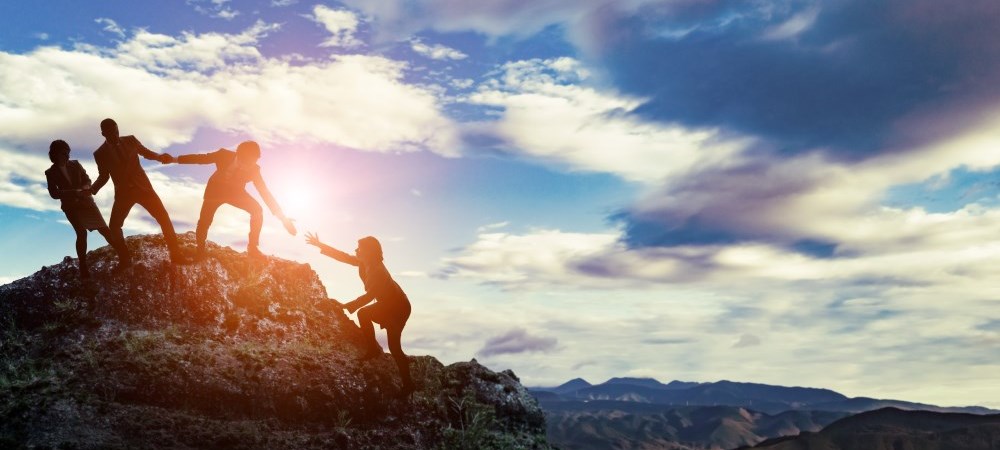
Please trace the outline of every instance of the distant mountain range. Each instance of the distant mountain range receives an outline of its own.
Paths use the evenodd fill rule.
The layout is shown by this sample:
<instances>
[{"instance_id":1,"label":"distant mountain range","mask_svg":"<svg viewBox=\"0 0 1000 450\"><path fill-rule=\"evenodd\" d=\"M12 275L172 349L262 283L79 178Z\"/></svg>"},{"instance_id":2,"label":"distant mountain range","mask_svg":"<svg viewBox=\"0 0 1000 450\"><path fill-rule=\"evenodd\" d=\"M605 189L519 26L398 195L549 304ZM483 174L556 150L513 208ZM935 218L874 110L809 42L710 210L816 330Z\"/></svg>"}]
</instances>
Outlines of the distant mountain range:
<instances>
[{"instance_id":1,"label":"distant mountain range","mask_svg":"<svg viewBox=\"0 0 1000 450\"><path fill-rule=\"evenodd\" d=\"M529 389L543 405L561 401L615 400L677 406L735 406L772 414L793 410L823 411L856 413L888 407L893 407L905 410L922 410L938 412L954 412L978 414L987 414L1000 412L979 406L957 407L947 407L896 400L861 397L852 398L828 389L801 387L792 387L736 382L726 380L706 383L674 381L665 384L653 378L612 378L603 383L595 385L578 378L554 387L534 387Z\"/></svg>"},{"instance_id":2,"label":"distant mountain range","mask_svg":"<svg viewBox=\"0 0 1000 450\"><path fill-rule=\"evenodd\" d=\"M669 449L677 450L730 449L768 443L780 444L795 435L818 436L837 423L847 420L854 414L890 407L894 410L924 410L932 414L949 413L964 417L990 417L980 415L1000 412L982 407L945 407L895 400L885 400L860 397L852 398L828 389L793 387L723 381L708 383L677 381L663 383L651 378L614 378L595 385L577 377L559 386L529 388L546 413L547 433L550 442L561 449L618 449L622 450ZM791 447L775 447L775 449L824 448L825 447ZM866 448L845 446L835 449Z\"/></svg>"}]
</instances>

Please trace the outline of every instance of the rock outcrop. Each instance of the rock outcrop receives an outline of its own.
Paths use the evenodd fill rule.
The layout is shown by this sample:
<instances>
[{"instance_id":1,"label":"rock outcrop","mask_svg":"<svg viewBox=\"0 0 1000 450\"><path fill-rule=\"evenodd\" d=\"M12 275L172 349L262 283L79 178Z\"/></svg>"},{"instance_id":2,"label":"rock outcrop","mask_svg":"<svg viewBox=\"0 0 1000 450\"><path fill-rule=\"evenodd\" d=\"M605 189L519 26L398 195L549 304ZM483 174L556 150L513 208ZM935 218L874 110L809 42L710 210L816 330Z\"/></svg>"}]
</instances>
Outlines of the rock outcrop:
<instances>
[{"instance_id":1,"label":"rock outcrop","mask_svg":"<svg viewBox=\"0 0 1000 450\"><path fill-rule=\"evenodd\" d=\"M209 258L196 264L172 267L160 235L128 237L136 266L123 275L112 274L116 261L109 246L90 252L92 280L85 283L78 279L75 261L70 258L0 288L0 448L498 448L547 448L543 412L511 371L496 373L473 361L445 366L430 356L410 356L417 393L403 398L397 370L389 355L359 363L360 330L327 295L319 279L308 265L271 257L250 261L245 254L209 243ZM180 235L182 243L192 247L193 234Z\"/></svg>"}]
</instances>

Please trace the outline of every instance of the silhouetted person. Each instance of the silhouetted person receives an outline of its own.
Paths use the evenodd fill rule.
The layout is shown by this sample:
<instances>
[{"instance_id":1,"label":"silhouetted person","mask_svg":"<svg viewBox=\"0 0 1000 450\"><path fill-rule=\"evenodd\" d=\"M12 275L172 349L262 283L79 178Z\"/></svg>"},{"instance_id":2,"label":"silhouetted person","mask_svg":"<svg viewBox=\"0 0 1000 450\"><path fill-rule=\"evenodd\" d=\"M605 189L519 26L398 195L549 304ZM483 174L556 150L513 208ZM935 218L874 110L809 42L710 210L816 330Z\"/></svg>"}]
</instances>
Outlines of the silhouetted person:
<instances>
[{"instance_id":1,"label":"silhouetted person","mask_svg":"<svg viewBox=\"0 0 1000 450\"><path fill-rule=\"evenodd\" d=\"M411 313L411 305L406 295L397 283L393 280L383 262L382 248L378 240L370 236L360 239L354 255L350 255L321 242L316 234L306 233L306 242L319 248L323 254L344 263L358 267L366 292L343 306L350 314L361 308L357 315L362 331L366 337L368 349L362 359L369 359L383 354L382 349L376 340L373 322L380 324L387 332L389 350L398 367L402 381L403 394L410 394L414 388L410 375L408 360L401 347L401 333ZM366 306L374 300L374 304Z\"/></svg>"},{"instance_id":2,"label":"silhouetted person","mask_svg":"<svg viewBox=\"0 0 1000 450\"><path fill-rule=\"evenodd\" d=\"M98 166L99 175L92 187L92 193L96 194L107 182L110 177L115 187L115 195L110 220L110 230L117 236L123 239L122 226L132 207L136 204L142 205L160 226L173 263L185 263L178 244L175 231L163 203L154 190L139 160L139 156L164 163L172 161L170 154L159 154L146 148L133 136L119 136L118 124L110 118L102 121L100 125L105 141L94 153L95 160Z\"/></svg>"},{"instance_id":3,"label":"silhouetted person","mask_svg":"<svg viewBox=\"0 0 1000 450\"><path fill-rule=\"evenodd\" d=\"M61 201L61 208L76 233L76 250L78 257L81 278L90 278L87 260L87 236L89 231L97 230L117 252L119 261L116 271L127 269L131 264L130 254L124 240L112 233L106 224L101 213L93 199L91 191L91 180L83 167L78 161L69 159L71 149L65 141L57 140L50 143L49 158L54 164L45 171L48 191L51 197Z\"/></svg>"},{"instance_id":4,"label":"silhouetted person","mask_svg":"<svg viewBox=\"0 0 1000 450\"><path fill-rule=\"evenodd\" d=\"M216 170L211 176L207 184L196 230L198 253L197 259L205 258L205 246L208 230L212 223L217 209L223 204L229 204L250 213L250 228L247 252L249 256L261 256L259 249L259 239L263 222L263 214L261 206L246 190L246 184L252 182L272 213L281 220L287 231L294 236L297 232L291 219L286 217L263 180L258 163L261 153L259 145L253 141L245 141L238 145L236 152L223 148L211 153L183 155L178 156L176 162L183 164L216 164Z\"/></svg>"}]
</instances>

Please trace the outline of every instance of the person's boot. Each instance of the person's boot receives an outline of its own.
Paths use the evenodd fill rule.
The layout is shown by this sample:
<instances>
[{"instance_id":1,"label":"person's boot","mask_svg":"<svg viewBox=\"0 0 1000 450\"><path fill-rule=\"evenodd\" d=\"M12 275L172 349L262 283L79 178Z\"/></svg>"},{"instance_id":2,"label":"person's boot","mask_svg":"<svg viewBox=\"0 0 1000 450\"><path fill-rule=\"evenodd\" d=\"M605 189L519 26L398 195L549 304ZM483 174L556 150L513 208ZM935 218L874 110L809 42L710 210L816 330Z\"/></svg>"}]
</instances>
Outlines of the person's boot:
<instances>
[{"instance_id":1,"label":"person's boot","mask_svg":"<svg viewBox=\"0 0 1000 450\"><path fill-rule=\"evenodd\" d=\"M248 246L247 251L248 257L251 259L265 259L265 254L261 253L258 247L254 246Z\"/></svg>"},{"instance_id":2,"label":"person's boot","mask_svg":"<svg viewBox=\"0 0 1000 450\"><path fill-rule=\"evenodd\" d=\"M201 262L207 259L208 255L204 243L200 243L198 244L194 258L194 262Z\"/></svg>"},{"instance_id":3,"label":"person's boot","mask_svg":"<svg viewBox=\"0 0 1000 450\"><path fill-rule=\"evenodd\" d=\"M402 385L400 393L400 396L404 397L408 397L415 391L415 387L412 380L408 379L402 379Z\"/></svg>"},{"instance_id":4,"label":"person's boot","mask_svg":"<svg viewBox=\"0 0 1000 450\"><path fill-rule=\"evenodd\" d=\"M80 258L78 261L80 276L81 280L88 280L90 277L89 268L87 262L85 258Z\"/></svg>"},{"instance_id":5,"label":"person's boot","mask_svg":"<svg viewBox=\"0 0 1000 450\"><path fill-rule=\"evenodd\" d=\"M359 361L366 361L378 357L382 356L384 353L380 345L376 343L369 347L368 351L362 355L359 359Z\"/></svg>"},{"instance_id":6,"label":"person's boot","mask_svg":"<svg viewBox=\"0 0 1000 450\"><path fill-rule=\"evenodd\" d=\"M175 247L170 249L169 250L171 263L175 265L182 265L191 264L192 260L183 254L179 247Z\"/></svg>"},{"instance_id":7,"label":"person's boot","mask_svg":"<svg viewBox=\"0 0 1000 450\"><path fill-rule=\"evenodd\" d=\"M119 245L115 246L117 251L118 257L118 264L113 272L117 274L125 272L132 267L132 262L129 250L122 241Z\"/></svg>"}]
</instances>

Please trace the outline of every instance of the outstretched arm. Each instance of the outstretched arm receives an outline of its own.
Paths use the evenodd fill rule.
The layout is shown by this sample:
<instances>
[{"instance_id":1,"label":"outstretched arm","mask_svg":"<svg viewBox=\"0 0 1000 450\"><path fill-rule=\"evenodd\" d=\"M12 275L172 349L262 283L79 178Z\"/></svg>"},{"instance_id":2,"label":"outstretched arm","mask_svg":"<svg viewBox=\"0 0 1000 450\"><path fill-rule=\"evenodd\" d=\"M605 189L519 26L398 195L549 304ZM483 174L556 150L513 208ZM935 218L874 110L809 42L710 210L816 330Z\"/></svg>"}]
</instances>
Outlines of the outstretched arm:
<instances>
[{"instance_id":1,"label":"outstretched arm","mask_svg":"<svg viewBox=\"0 0 1000 450\"><path fill-rule=\"evenodd\" d=\"M344 263L355 266L360 266L360 261L355 256L351 255L325 244L320 241L317 234L313 233L306 233L306 240L307 244L315 246L320 249L322 254Z\"/></svg>"},{"instance_id":2,"label":"outstretched arm","mask_svg":"<svg viewBox=\"0 0 1000 450\"><path fill-rule=\"evenodd\" d=\"M136 145L135 144L136 151L146 159L155 160L165 164L175 161L171 155L165 153L163 154L157 153L147 148L136 138L132 137Z\"/></svg>"},{"instance_id":3,"label":"outstretched arm","mask_svg":"<svg viewBox=\"0 0 1000 450\"><path fill-rule=\"evenodd\" d=\"M282 221L283 224L287 231L292 235L298 234L291 219L285 216L282 210L269 190L259 172L254 177L252 181L258 191L271 212Z\"/></svg>"},{"instance_id":4,"label":"outstretched arm","mask_svg":"<svg viewBox=\"0 0 1000 450\"><path fill-rule=\"evenodd\" d=\"M176 162L180 164L212 164L217 163L219 159L218 157L221 151L226 149L220 149L214 152L203 154L196 154L180 155L176 157Z\"/></svg>"}]
</instances>

